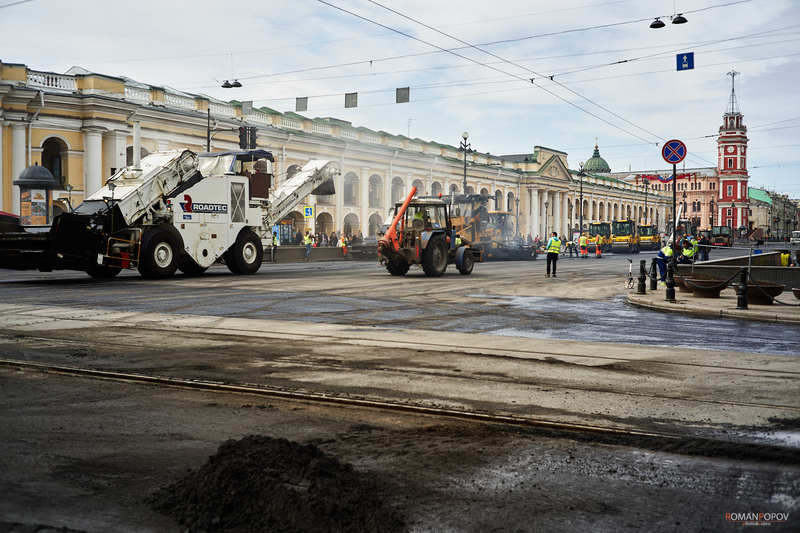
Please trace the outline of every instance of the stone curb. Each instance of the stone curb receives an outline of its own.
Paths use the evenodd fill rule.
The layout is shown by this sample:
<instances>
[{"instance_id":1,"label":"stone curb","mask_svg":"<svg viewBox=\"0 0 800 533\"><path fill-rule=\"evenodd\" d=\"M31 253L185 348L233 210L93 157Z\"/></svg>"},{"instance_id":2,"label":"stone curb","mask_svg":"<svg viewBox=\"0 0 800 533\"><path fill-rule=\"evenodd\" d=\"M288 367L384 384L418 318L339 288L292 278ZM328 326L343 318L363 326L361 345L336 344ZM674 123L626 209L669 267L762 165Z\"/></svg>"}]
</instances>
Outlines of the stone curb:
<instances>
[{"instance_id":1,"label":"stone curb","mask_svg":"<svg viewBox=\"0 0 800 533\"><path fill-rule=\"evenodd\" d=\"M654 299L647 295L641 295L631 292L627 297L628 303L636 306L659 311L686 313L698 316L708 317L741 319L791 324L800 324L800 315L794 316L782 314L777 311L780 306L773 306L772 310L760 309L739 310L734 307L723 307L718 309L689 300L676 297L676 303L671 303L664 300L662 295L660 299Z\"/></svg>"}]
</instances>

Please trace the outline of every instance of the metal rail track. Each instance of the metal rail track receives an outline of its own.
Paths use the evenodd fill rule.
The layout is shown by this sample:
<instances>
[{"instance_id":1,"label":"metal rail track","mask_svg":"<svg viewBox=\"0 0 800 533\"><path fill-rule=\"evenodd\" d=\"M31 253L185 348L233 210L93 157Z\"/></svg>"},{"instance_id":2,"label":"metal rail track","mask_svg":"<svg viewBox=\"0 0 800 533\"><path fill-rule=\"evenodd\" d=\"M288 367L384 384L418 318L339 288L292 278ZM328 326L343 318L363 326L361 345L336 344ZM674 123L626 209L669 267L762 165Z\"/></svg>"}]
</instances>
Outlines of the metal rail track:
<instances>
[{"instance_id":1,"label":"metal rail track","mask_svg":"<svg viewBox=\"0 0 800 533\"><path fill-rule=\"evenodd\" d=\"M622 436L664 439L671 441L678 441L693 437L687 435L594 425L552 421L540 419L473 411L424 406L390 401L361 399L309 392L294 391L271 386L236 385L205 380L163 377L112 371L98 370L9 359L0 359L0 366L7 368L70 376L158 386L221 393L230 393L263 396L288 400L306 401L341 406L390 410L412 414L532 428Z\"/></svg>"}]
</instances>

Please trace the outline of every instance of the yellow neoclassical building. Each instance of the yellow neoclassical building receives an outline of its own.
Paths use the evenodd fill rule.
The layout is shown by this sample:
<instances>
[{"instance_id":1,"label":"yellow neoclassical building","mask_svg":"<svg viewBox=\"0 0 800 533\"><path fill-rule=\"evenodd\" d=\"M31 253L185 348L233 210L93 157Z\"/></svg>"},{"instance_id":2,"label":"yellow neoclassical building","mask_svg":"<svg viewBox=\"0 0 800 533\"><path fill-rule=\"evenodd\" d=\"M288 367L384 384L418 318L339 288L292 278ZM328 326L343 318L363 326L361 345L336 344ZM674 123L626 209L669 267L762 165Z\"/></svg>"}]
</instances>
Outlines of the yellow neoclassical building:
<instances>
[{"instance_id":1,"label":"yellow neoclassical building","mask_svg":"<svg viewBox=\"0 0 800 533\"><path fill-rule=\"evenodd\" d=\"M274 152L275 172L278 183L309 159L336 159L342 168L333 197L308 197L304 203L315 207L315 217L307 221L298 211L289 222L297 229L307 225L319 232L374 235L391 207L415 185L422 194L463 192L464 154L458 147L364 128L330 117L310 118L291 112L281 113L266 107L245 110L241 104L92 72L76 67L62 74L33 70L24 64L0 62L0 206L4 212L20 212L19 190L13 183L27 166L40 165L49 169L61 185L53 193L53 210L66 209L68 198L74 206L99 188L115 169L138 162L138 158L152 151L186 148L205 152L209 120L214 131L210 141L211 151L237 149L239 126L250 126L258 128L258 147ZM623 218L644 219L645 193L639 186L612 177L568 168L568 153L536 145L530 153L499 156L470 151L467 155L467 193L482 193L494 198L494 207L517 215L519 233L535 236L554 230L564 234L578 225L578 201L582 181L584 221ZM647 203L648 219L664 226L668 197L650 193Z\"/></svg>"}]
</instances>

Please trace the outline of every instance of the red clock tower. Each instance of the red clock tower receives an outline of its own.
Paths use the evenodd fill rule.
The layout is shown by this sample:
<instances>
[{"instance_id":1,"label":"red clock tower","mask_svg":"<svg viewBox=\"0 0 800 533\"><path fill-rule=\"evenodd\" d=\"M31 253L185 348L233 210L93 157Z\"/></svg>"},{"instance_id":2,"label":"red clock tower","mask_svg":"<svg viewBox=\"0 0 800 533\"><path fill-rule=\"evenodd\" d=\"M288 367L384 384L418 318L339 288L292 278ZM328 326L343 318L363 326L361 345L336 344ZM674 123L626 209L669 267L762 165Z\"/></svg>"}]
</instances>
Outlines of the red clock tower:
<instances>
[{"instance_id":1,"label":"red clock tower","mask_svg":"<svg viewBox=\"0 0 800 533\"><path fill-rule=\"evenodd\" d=\"M718 145L718 162L719 190L716 215L714 223L718 225L726 225L736 230L741 227L749 227L748 176L746 161L747 157L747 145L748 139L746 135L747 128L743 124L743 116L739 109L735 94L735 77L740 73L733 71L726 73L731 76L732 88L729 103L723 118L723 125L719 128Z\"/></svg>"}]
</instances>

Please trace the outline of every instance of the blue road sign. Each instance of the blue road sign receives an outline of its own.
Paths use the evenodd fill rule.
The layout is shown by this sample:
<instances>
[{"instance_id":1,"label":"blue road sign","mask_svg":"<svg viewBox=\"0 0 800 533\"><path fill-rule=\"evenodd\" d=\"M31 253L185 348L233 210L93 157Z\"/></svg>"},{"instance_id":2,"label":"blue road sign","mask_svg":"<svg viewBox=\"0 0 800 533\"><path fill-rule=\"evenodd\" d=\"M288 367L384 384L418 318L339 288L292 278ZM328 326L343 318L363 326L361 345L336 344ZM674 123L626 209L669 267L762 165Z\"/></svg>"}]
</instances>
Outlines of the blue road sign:
<instances>
[{"instance_id":1,"label":"blue road sign","mask_svg":"<svg viewBox=\"0 0 800 533\"><path fill-rule=\"evenodd\" d=\"M677 62L677 71L688 70L694 69L694 53L692 52L677 54L676 58Z\"/></svg>"},{"instance_id":2,"label":"blue road sign","mask_svg":"<svg viewBox=\"0 0 800 533\"><path fill-rule=\"evenodd\" d=\"M665 142L662 151L662 157L667 163L676 164L681 162L687 156L687 150L685 144L679 140L674 139Z\"/></svg>"}]
</instances>

